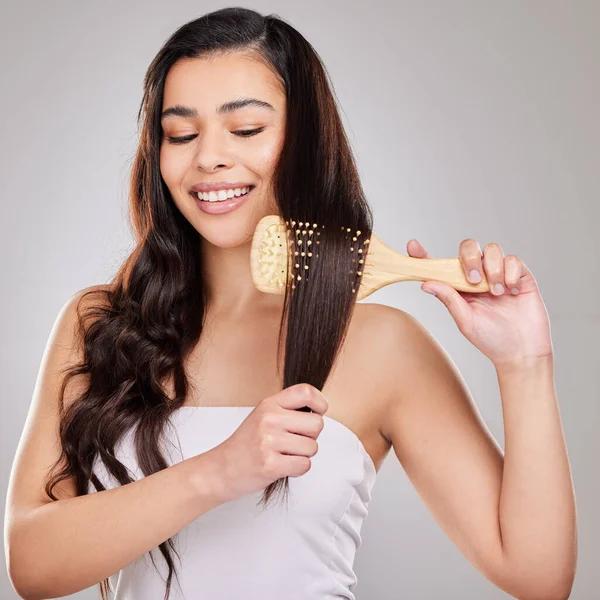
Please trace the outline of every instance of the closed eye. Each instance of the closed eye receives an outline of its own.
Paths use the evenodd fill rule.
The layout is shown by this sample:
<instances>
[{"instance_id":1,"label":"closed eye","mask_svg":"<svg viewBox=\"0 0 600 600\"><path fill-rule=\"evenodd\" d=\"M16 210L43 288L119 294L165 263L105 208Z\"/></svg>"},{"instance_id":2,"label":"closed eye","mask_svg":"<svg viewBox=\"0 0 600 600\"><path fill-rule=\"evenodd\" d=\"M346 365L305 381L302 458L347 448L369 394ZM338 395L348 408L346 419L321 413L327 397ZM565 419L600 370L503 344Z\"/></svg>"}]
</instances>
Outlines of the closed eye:
<instances>
[{"instance_id":1,"label":"closed eye","mask_svg":"<svg viewBox=\"0 0 600 600\"><path fill-rule=\"evenodd\" d=\"M265 127L260 128L247 130L239 130L232 132L233 134L244 138L251 137L259 133L265 129ZM196 133L192 135L185 136L179 137L166 137L167 141L171 144L184 144L190 141L196 137Z\"/></svg>"}]
</instances>

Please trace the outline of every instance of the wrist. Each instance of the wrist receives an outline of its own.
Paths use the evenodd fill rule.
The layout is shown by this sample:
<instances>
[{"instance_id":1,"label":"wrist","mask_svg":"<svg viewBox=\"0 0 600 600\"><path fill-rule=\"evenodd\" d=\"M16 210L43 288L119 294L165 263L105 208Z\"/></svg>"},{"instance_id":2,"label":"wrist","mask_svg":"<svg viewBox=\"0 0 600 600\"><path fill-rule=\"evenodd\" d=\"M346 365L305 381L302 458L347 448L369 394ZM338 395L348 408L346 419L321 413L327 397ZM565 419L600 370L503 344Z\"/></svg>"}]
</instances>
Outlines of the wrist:
<instances>
[{"instance_id":1,"label":"wrist","mask_svg":"<svg viewBox=\"0 0 600 600\"><path fill-rule=\"evenodd\" d=\"M547 355L531 357L525 357L509 361L504 361L500 363L493 363L498 376L507 376L516 375L516 376L547 371L549 369L553 369L554 365L554 354L552 353Z\"/></svg>"},{"instance_id":2,"label":"wrist","mask_svg":"<svg viewBox=\"0 0 600 600\"><path fill-rule=\"evenodd\" d=\"M227 479L221 454L217 451L217 447L193 457L189 460L194 464L190 475L190 479L194 492L199 502L207 502L211 509L232 499L227 484Z\"/></svg>"}]
</instances>

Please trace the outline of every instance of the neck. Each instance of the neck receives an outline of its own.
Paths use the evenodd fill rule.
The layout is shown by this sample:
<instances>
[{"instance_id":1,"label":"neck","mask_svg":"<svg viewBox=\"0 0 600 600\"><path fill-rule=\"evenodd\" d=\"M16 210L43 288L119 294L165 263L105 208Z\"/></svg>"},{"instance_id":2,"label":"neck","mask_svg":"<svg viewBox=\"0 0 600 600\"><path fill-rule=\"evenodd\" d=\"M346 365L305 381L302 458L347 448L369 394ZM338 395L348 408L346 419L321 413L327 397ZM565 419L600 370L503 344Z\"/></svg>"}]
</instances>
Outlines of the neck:
<instances>
[{"instance_id":1,"label":"neck","mask_svg":"<svg viewBox=\"0 0 600 600\"><path fill-rule=\"evenodd\" d=\"M229 248L216 246L202 237L200 251L203 277L205 284L207 303L207 310L211 313L236 317L240 317L258 309L282 306L284 296L263 293L256 288L252 279L250 265L250 256L251 242Z\"/></svg>"}]
</instances>

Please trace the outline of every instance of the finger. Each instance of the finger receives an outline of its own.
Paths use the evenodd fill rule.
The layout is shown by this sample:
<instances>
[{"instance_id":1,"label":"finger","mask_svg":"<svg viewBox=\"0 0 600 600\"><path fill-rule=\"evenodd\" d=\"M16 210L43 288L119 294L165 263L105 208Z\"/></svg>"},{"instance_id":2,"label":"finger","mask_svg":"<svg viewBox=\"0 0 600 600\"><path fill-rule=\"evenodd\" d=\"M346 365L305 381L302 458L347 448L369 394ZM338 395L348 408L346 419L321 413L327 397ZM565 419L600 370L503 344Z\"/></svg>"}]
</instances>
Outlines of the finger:
<instances>
[{"instance_id":1,"label":"finger","mask_svg":"<svg viewBox=\"0 0 600 600\"><path fill-rule=\"evenodd\" d=\"M275 441L275 446L278 451L285 455L306 456L310 458L316 455L318 451L318 443L314 438L287 432L282 435L277 437Z\"/></svg>"},{"instance_id":2,"label":"finger","mask_svg":"<svg viewBox=\"0 0 600 600\"><path fill-rule=\"evenodd\" d=\"M324 427L324 417L317 413L301 413L297 411L286 411L287 414L283 414L280 421L283 428L290 433L312 437L316 439L319 435Z\"/></svg>"},{"instance_id":3,"label":"finger","mask_svg":"<svg viewBox=\"0 0 600 600\"><path fill-rule=\"evenodd\" d=\"M504 270L505 274L504 276L506 287L514 295L518 294L521 290L522 285L521 282L521 277L525 270L521 261L516 255L507 255L504 260Z\"/></svg>"},{"instance_id":4,"label":"finger","mask_svg":"<svg viewBox=\"0 0 600 600\"><path fill-rule=\"evenodd\" d=\"M486 276L488 280L490 291L494 295L501 295L505 292L504 283L504 255L501 247L495 243L490 243L485 246L483 252L483 265Z\"/></svg>"},{"instance_id":5,"label":"finger","mask_svg":"<svg viewBox=\"0 0 600 600\"><path fill-rule=\"evenodd\" d=\"M482 279L483 268L481 248L477 240L469 238L462 241L459 247L459 257L464 269L468 281L475 284L479 283Z\"/></svg>"},{"instance_id":6,"label":"finger","mask_svg":"<svg viewBox=\"0 0 600 600\"><path fill-rule=\"evenodd\" d=\"M472 328L472 311L469 304L461 294L455 289L449 285L438 282L426 282L421 287L422 290L435 295L446 307L452 316L461 332L465 335L469 335Z\"/></svg>"},{"instance_id":7,"label":"finger","mask_svg":"<svg viewBox=\"0 0 600 600\"><path fill-rule=\"evenodd\" d=\"M407 249L408 255L413 257L420 258L433 258L416 239L411 239L407 244Z\"/></svg>"}]
</instances>

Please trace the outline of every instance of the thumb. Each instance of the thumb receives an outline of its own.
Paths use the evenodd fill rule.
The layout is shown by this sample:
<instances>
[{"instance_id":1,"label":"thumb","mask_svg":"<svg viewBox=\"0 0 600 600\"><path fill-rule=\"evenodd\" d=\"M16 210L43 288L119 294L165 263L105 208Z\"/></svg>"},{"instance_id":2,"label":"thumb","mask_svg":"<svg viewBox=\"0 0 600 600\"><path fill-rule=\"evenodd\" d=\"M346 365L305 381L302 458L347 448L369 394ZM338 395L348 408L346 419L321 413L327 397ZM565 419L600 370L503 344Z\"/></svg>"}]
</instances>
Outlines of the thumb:
<instances>
[{"instance_id":1,"label":"thumb","mask_svg":"<svg viewBox=\"0 0 600 600\"><path fill-rule=\"evenodd\" d=\"M421 286L422 291L429 293L435 296L445 305L461 331L466 330L471 317L471 309L469 305L456 289L446 284L438 282L428 282Z\"/></svg>"}]
</instances>

